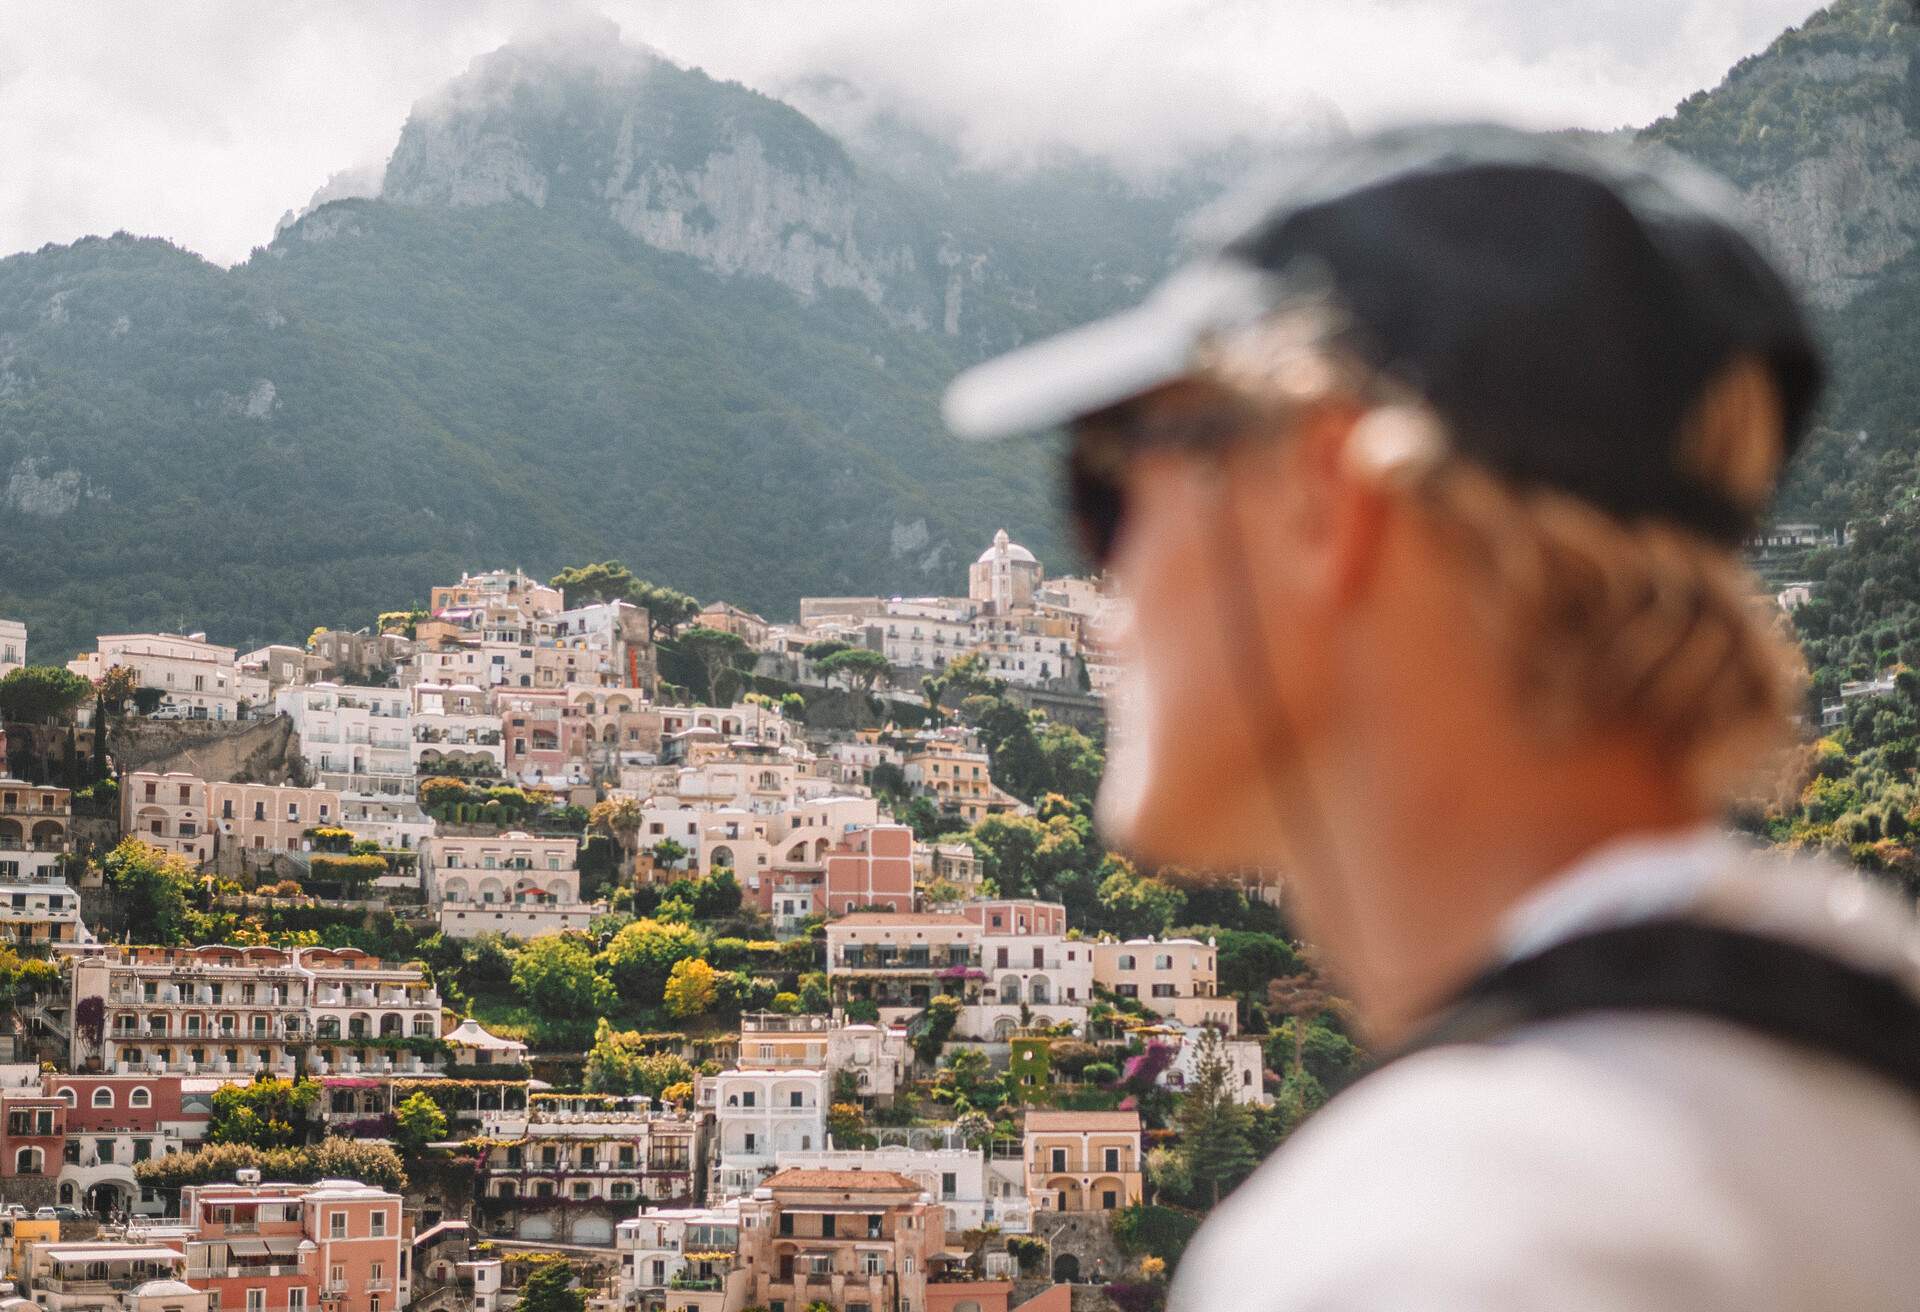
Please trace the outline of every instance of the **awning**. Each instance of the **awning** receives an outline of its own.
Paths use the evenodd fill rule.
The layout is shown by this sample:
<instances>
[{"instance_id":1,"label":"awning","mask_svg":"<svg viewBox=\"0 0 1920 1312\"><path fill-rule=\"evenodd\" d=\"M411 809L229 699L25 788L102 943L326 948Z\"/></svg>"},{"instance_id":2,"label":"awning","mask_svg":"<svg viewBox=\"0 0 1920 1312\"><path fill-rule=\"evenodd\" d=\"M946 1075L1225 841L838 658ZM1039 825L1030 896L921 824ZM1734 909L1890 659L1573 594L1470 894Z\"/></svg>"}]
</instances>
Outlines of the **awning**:
<instances>
[{"instance_id":1,"label":"awning","mask_svg":"<svg viewBox=\"0 0 1920 1312\"><path fill-rule=\"evenodd\" d=\"M236 1257L263 1256L269 1252L266 1242L258 1239L234 1238L226 1241L231 1255Z\"/></svg>"}]
</instances>

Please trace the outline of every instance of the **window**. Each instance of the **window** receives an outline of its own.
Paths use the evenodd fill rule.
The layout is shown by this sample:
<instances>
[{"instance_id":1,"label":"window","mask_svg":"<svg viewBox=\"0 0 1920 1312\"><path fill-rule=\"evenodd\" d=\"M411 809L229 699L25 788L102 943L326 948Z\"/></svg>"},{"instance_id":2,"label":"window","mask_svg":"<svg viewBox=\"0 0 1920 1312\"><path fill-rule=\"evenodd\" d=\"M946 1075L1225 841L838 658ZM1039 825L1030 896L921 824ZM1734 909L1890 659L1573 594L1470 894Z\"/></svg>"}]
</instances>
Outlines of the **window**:
<instances>
[{"instance_id":1,"label":"window","mask_svg":"<svg viewBox=\"0 0 1920 1312\"><path fill-rule=\"evenodd\" d=\"M63 1100L70 1107L77 1106L77 1097L75 1091L70 1087L62 1087L56 1091L56 1096Z\"/></svg>"},{"instance_id":2,"label":"window","mask_svg":"<svg viewBox=\"0 0 1920 1312\"><path fill-rule=\"evenodd\" d=\"M1134 956L1130 954L1121 954L1117 959L1116 965L1118 970L1133 970L1136 966L1136 961Z\"/></svg>"},{"instance_id":3,"label":"window","mask_svg":"<svg viewBox=\"0 0 1920 1312\"><path fill-rule=\"evenodd\" d=\"M957 1192L957 1174L952 1172L943 1172L941 1176L941 1195L943 1199L953 1199Z\"/></svg>"},{"instance_id":4,"label":"window","mask_svg":"<svg viewBox=\"0 0 1920 1312\"><path fill-rule=\"evenodd\" d=\"M1175 996L1175 986L1171 983L1161 982L1151 985L1151 995L1156 998L1170 998Z\"/></svg>"},{"instance_id":5,"label":"window","mask_svg":"<svg viewBox=\"0 0 1920 1312\"><path fill-rule=\"evenodd\" d=\"M1173 965L1172 955L1168 954L1156 954L1154 961L1154 970L1171 970Z\"/></svg>"},{"instance_id":6,"label":"window","mask_svg":"<svg viewBox=\"0 0 1920 1312\"><path fill-rule=\"evenodd\" d=\"M245 1305L248 1312L264 1312L266 1301L266 1290L262 1288L250 1288L245 1291Z\"/></svg>"},{"instance_id":7,"label":"window","mask_svg":"<svg viewBox=\"0 0 1920 1312\"><path fill-rule=\"evenodd\" d=\"M288 1297L287 1312L305 1312L305 1299L306 1289L294 1286L287 1291Z\"/></svg>"},{"instance_id":8,"label":"window","mask_svg":"<svg viewBox=\"0 0 1920 1312\"><path fill-rule=\"evenodd\" d=\"M882 1237L882 1216L878 1214L869 1214L867 1218L867 1237L875 1239Z\"/></svg>"},{"instance_id":9,"label":"window","mask_svg":"<svg viewBox=\"0 0 1920 1312\"><path fill-rule=\"evenodd\" d=\"M1120 1171L1121 1151L1118 1147L1107 1147L1104 1151L1104 1169L1108 1171Z\"/></svg>"},{"instance_id":10,"label":"window","mask_svg":"<svg viewBox=\"0 0 1920 1312\"><path fill-rule=\"evenodd\" d=\"M128 1105L132 1108L149 1108L152 1103L151 1091L143 1087L137 1087L130 1092Z\"/></svg>"},{"instance_id":11,"label":"window","mask_svg":"<svg viewBox=\"0 0 1920 1312\"><path fill-rule=\"evenodd\" d=\"M114 1098L112 1088L104 1086L95 1088L91 1096L91 1105L96 1108L109 1108L114 1106Z\"/></svg>"},{"instance_id":12,"label":"window","mask_svg":"<svg viewBox=\"0 0 1920 1312\"><path fill-rule=\"evenodd\" d=\"M41 1175L44 1157L43 1150L35 1146L19 1149L16 1155L16 1175Z\"/></svg>"},{"instance_id":13,"label":"window","mask_svg":"<svg viewBox=\"0 0 1920 1312\"><path fill-rule=\"evenodd\" d=\"M328 1286L335 1289L344 1289L346 1285L345 1266L341 1264L332 1264L329 1269Z\"/></svg>"},{"instance_id":14,"label":"window","mask_svg":"<svg viewBox=\"0 0 1920 1312\"><path fill-rule=\"evenodd\" d=\"M862 1254L862 1270L864 1275L877 1275L882 1273L884 1266L882 1255L876 1252L867 1252Z\"/></svg>"},{"instance_id":15,"label":"window","mask_svg":"<svg viewBox=\"0 0 1920 1312\"><path fill-rule=\"evenodd\" d=\"M821 1237L830 1238L836 1236L836 1225L837 1217L830 1213L821 1216Z\"/></svg>"},{"instance_id":16,"label":"window","mask_svg":"<svg viewBox=\"0 0 1920 1312\"><path fill-rule=\"evenodd\" d=\"M370 1214L370 1236L375 1237L385 1237L387 1230L387 1212L377 1209Z\"/></svg>"},{"instance_id":17,"label":"window","mask_svg":"<svg viewBox=\"0 0 1920 1312\"><path fill-rule=\"evenodd\" d=\"M329 1222L331 1239L343 1239L347 1237L347 1213L343 1210L336 1210L330 1214Z\"/></svg>"},{"instance_id":18,"label":"window","mask_svg":"<svg viewBox=\"0 0 1920 1312\"><path fill-rule=\"evenodd\" d=\"M794 1232L793 1215L783 1212L779 1218L778 1232L782 1236L792 1236Z\"/></svg>"},{"instance_id":19,"label":"window","mask_svg":"<svg viewBox=\"0 0 1920 1312\"><path fill-rule=\"evenodd\" d=\"M1056 1172L1063 1172L1067 1170L1067 1150L1063 1148L1055 1148L1051 1150L1052 1170Z\"/></svg>"},{"instance_id":20,"label":"window","mask_svg":"<svg viewBox=\"0 0 1920 1312\"><path fill-rule=\"evenodd\" d=\"M1109 1210L1116 1209L1119 1205L1117 1192L1112 1190L1103 1190L1102 1195L1102 1208Z\"/></svg>"},{"instance_id":21,"label":"window","mask_svg":"<svg viewBox=\"0 0 1920 1312\"><path fill-rule=\"evenodd\" d=\"M112 1164L115 1159L115 1139L101 1139L96 1141L96 1157L100 1164Z\"/></svg>"},{"instance_id":22,"label":"window","mask_svg":"<svg viewBox=\"0 0 1920 1312\"><path fill-rule=\"evenodd\" d=\"M802 1091L795 1090L790 1092L790 1107L795 1108L800 1108L804 1106L804 1095Z\"/></svg>"}]
</instances>

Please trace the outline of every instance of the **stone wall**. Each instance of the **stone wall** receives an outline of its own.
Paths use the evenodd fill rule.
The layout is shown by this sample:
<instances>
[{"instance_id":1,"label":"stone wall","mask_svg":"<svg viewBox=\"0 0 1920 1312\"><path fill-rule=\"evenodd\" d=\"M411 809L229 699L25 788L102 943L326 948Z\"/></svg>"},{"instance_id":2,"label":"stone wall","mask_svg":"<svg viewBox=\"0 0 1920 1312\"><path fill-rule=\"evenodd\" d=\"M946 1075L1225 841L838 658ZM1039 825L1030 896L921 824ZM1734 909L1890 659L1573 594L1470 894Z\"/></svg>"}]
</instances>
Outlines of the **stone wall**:
<instances>
[{"instance_id":1,"label":"stone wall","mask_svg":"<svg viewBox=\"0 0 1920 1312\"><path fill-rule=\"evenodd\" d=\"M158 721L134 718L121 722L110 734L109 749L116 771L182 771L211 782L305 783L298 740L289 717L277 716L270 719L246 721Z\"/></svg>"}]
</instances>

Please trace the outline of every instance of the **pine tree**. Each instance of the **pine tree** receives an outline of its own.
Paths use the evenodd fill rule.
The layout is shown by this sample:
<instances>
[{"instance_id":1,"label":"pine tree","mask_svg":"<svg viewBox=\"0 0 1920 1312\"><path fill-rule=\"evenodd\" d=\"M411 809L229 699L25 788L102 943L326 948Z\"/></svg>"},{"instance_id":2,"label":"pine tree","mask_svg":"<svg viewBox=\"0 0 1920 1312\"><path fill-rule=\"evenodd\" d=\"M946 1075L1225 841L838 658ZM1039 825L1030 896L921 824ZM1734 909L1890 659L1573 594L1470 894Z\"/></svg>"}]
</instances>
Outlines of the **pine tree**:
<instances>
[{"instance_id":1,"label":"pine tree","mask_svg":"<svg viewBox=\"0 0 1920 1312\"><path fill-rule=\"evenodd\" d=\"M1222 1192L1250 1173L1259 1160L1253 1148L1251 1120L1246 1108L1235 1099L1231 1081L1232 1071L1219 1030L1207 1026L1197 1041L1193 1076L1175 1118L1187 1172L1195 1185L1209 1188L1213 1204L1218 1205Z\"/></svg>"}]
</instances>

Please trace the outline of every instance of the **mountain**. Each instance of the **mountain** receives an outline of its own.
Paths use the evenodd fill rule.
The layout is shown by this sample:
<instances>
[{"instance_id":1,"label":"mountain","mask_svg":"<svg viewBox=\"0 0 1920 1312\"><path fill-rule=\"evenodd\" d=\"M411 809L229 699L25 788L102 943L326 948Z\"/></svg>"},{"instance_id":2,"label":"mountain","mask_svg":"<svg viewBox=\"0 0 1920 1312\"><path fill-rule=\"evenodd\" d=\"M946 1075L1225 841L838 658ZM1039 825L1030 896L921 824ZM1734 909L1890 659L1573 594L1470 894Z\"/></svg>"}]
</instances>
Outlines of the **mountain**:
<instances>
[{"instance_id":1,"label":"mountain","mask_svg":"<svg viewBox=\"0 0 1920 1312\"><path fill-rule=\"evenodd\" d=\"M1824 428L1799 462L1778 507L1781 517L1843 522L1855 509L1855 482L1889 452L1912 451L1920 442L1920 373L1913 360L1915 314L1920 313L1920 32L1920 17L1906 0L1839 0L1733 68L1719 87L1695 94L1641 134L1641 140L1675 149L1723 174L1742 189L1751 216L1820 314L1833 365L1833 385L1824 408Z\"/></svg>"},{"instance_id":2,"label":"mountain","mask_svg":"<svg viewBox=\"0 0 1920 1312\"><path fill-rule=\"evenodd\" d=\"M1087 160L1060 160L1016 177L861 157L792 107L593 32L497 51L411 114L375 198L336 200L295 218L245 263L225 271L163 241L116 234L0 260L0 611L28 619L35 659L60 659L99 632L184 624L233 643L296 639L318 623L361 623L467 567L519 564L542 574L588 558L619 556L645 575L782 614L804 593L949 590L996 528L1006 527L1046 558L1066 562L1047 468L1030 446L966 448L940 433L933 400L954 371L980 356L1115 308L1166 269L1184 216L1213 193L1203 179L1146 192Z\"/></svg>"},{"instance_id":3,"label":"mountain","mask_svg":"<svg viewBox=\"0 0 1920 1312\"><path fill-rule=\"evenodd\" d=\"M520 565L540 574L589 558L620 557L642 575L784 615L802 593L928 591L956 586L971 555L1002 525L1052 563L1070 565L1045 462L1032 444L966 448L940 434L934 401L948 377L974 359L1129 302L1179 255L1189 218L1265 152L1244 145L1147 184L1089 159L1059 156L1015 173L970 169L951 147L880 115L848 128L833 84L796 84L791 104L674 64L604 25L496 51L413 111L377 185L339 177L243 264L223 270L161 240L117 234L0 259L0 612L29 620L36 659L58 659L104 630L189 625L234 643L296 639L318 623L360 624L467 567ZM1727 173L1815 303L1835 345L1837 380L1826 419L1781 503L1784 514L1845 518L1884 461L1912 452L1920 385L1908 326L1920 310L1920 189L1914 19L1893 0L1840 0L1639 134Z\"/></svg>"}]
</instances>

